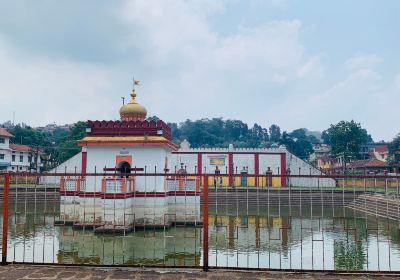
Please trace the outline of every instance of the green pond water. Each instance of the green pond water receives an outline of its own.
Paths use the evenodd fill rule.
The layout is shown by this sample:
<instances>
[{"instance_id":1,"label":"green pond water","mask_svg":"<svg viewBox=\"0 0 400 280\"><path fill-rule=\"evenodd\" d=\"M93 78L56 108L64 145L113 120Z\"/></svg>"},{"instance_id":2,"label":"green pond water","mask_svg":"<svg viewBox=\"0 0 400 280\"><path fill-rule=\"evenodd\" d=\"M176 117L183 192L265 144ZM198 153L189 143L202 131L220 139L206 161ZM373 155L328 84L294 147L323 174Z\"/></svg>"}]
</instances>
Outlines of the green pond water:
<instances>
[{"instance_id":1,"label":"green pond water","mask_svg":"<svg viewBox=\"0 0 400 280\"><path fill-rule=\"evenodd\" d=\"M399 222L370 216L341 207L270 207L257 207L235 206L210 207L209 222L209 266L287 269L319 269L392 270L400 271L400 247ZM92 230L75 230L68 226L62 227L54 226L54 221L59 219L59 205L48 203L44 205L25 204L11 205L10 210L8 249L7 261L44 263L126 265L201 266L203 262L202 241L203 228L177 226L159 230L136 230L130 233L114 235L102 234L94 234Z\"/></svg>"}]
</instances>

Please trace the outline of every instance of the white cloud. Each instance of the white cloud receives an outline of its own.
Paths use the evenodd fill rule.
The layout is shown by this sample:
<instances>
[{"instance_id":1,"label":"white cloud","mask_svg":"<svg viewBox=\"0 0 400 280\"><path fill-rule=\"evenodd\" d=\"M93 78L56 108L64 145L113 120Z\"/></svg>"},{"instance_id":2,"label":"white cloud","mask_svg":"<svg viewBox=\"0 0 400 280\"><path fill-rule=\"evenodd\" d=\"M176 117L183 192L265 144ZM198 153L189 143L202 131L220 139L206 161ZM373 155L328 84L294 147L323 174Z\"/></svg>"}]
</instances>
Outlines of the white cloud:
<instances>
[{"instance_id":1,"label":"white cloud","mask_svg":"<svg viewBox=\"0 0 400 280\"><path fill-rule=\"evenodd\" d=\"M302 78L320 78L324 76L324 70L323 66L321 62L321 57L318 55L310 58L298 71L298 76Z\"/></svg>"},{"instance_id":2,"label":"white cloud","mask_svg":"<svg viewBox=\"0 0 400 280\"><path fill-rule=\"evenodd\" d=\"M7 18L1 22L0 38L6 37L10 43L0 42L0 102L6 106L0 112L0 120L11 119L13 110L17 111L17 120L36 125L54 121L62 123L88 119L117 119L121 96L128 97L131 74L143 82L138 91L138 101L148 108L150 115L157 115L167 121L182 121L188 118L221 117L242 119L251 125L255 122L266 125L277 122L284 129L307 127L311 129L325 129L329 124L342 119L355 119L372 128L370 132L388 139L396 129L392 126L382 127L386 116L392 119L399 97L400 76L387 84L392 76L377 69L382 60L378 54L364 54L351 50L356 54L338 67L325 63L338 55L328 49L319 50L319 41L309 49L302 40L311 37L322 27L318 22L308 22L305 27L302 20L291 17L272 17L262 12L267 8L278 8L281 12L288 11L288 2L284 0L254 1L250 2L202 0L149 0L145 1L123 1L111 4L101 4L95 7L90 3L76 15L74 4L64 3L66 12L60 11L60 17L48 16L53 6L35 4L28 14L19 14L21 19L17 21ZM92 16L88 19L84 12L93 6ZM219 22L230 26L219 27ZM57 30L61 35L53 37Z\"/></svg>"},{"instance_id":3,"label":"white cloud","mask_svg":"<svg viewBox=\"0 0 400 280\"><path fill-rule=\"evenodd\" d=\"M267 70L290 70L298 66L302 59L304 48L299 42L298 35L301 24L297 19L292 21L273 21L256 28L244 28L236 35L221 39L219 45L216 49L215 58L220 68L225 69L238 69L251 70L263 68Z\"/></svg>"},{"instance_id":4,"label":"white cloud","mask_svg":"<svg viewBox=\"0 0 400 280\"><path fill-rule=\"evenodd\" d=\"M286 116L284 124L287 127L299 127L303 124L308 124L310 128L320 129L318 130L326 129L330 123L336 123L342 120L354 120L358 122L370 132L375 140L391 140L396 133L400 132L395 122L389 121L395 119L397 114L397 108L400 103L400 74L387 85L383 83L383 78L380 73L369 69L361 69L351 73L341 81L337 82L326 90L319 94L315 93L311 94L306 98L302 100L296 99L278 106L277 111L286 109ZM321 126L321 119L329 120ZM292 105L298 100L297 105Z\"/></svg>"},{"instance_id":5,"label":"white cloud","mask_svg":"<svg viewBox=\"0 0 400 280\"><path fill-rule=\"evenodd\" d=\"M276 103L276 98L283 98L278 92L267 89L288 85L291 81L322 74L322 64L318 56L309 58L305 54L305 49L299 39L302 23L298 20L269 21L254 27L241 27L234 33L227 35L217 34L209 25L208 18L213 15L220 16L225 7L220 6L216 9L203 8L200 12L193 7L193 1L173 1L127 1L121 12L124 22L131 27L130 37L126 37L126 44L144 54L145 67L152 69L151 78L143 83L143 91L151 92L151 96L143 95L143 102L151 105L151 112L173 121L179 121L189 118L197 118L223 115L227 118L249 118L250 123L261 120L251 120L252 116L237 115L237 111L244 107L254 108L262 112L264 109L263 102L258 102L258 98L267 99L269 104ZM183 109L171 111L171 102L178 102L185 105Z\"/></svg>"},{"instance_id":6,"label":"white cloud","mask_svg":"<svg viewBox=\"0 0 400 280\"><path fill-rule=\"evenodd\" d=\"M370 55L362 54L357 54L345 61L345 66L347 70L352 71L359 69L369 68L373 68L377 65L382 62L382 60L378 55L374 54L368 54Z\"/></svg>"},{"instance_id":7,"label":"white cloud","mask_svg":"<svg viewBox=\"0 0 400 280\"><path fill-rule=\"evenodd\" d=\"M113 96L106 97L106 92L110 91L112 86L109 72L105 67L73 62L64 60L53 60L46 58L29 58L16 55L5 42L1 40L0 49L0 102L2 106L0 113L0 119L4 121L12 118L13 112L15 112L17 122L23 122L33 125L41 125L53 122L62 123L70 123L79 120L85 120L92 117L101 116L105 117L110 115L110 109L107 105L112 102Z\"/></svg>"}]
</instances>

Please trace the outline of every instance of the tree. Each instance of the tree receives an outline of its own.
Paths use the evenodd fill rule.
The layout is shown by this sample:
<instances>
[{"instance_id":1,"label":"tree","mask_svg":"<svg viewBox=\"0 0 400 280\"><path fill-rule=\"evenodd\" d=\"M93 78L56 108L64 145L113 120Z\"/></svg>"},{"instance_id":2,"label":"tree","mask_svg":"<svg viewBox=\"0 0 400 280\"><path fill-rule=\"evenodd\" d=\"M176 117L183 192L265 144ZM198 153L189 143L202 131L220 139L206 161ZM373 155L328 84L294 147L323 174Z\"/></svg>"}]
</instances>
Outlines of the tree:
<instances>
[{"instance_id":1,"label":"tree","mask_svg":"<svg viewBox=\"0 0 400 280\"><path fill-rule=\"evenodd\" d=\"M264 142L268 141L268 134L267 130L256 123L255 123L253 127L249 130L249 134L248 141L249 147L255 148L259 147L262 142Z\"/></svg>"},{"instance_id":2,"label":"tree","mask_svg":"<svg viewBox=\"0 0 400 280\"><path fill-rule=\"evenodd\" d=\"M280 127L278 125L274 124L272 124L269 129L270 141L275 142L279 142L280 138L281 138L281 134Z\"/></svg>"},{"instance_id":3,"label":"tree","mask_svg":"<svg viewBox=\"0 0 400 280\"><path fill-rule=\"evenodd\" d=\"M395 167L399 167L400 165L400 132L392 141L389 145L389 157L388 162L391 166Z\"/></svg>"},{"instance_id":4,"label":"tree","mask_svg":"<svg viewBox=\"0 0 400 280\"><path fill-rule=\"evenodd\" d=\"M13 134L12 142L18 144L22 144L30 146L37 146L44 147L50 144L45 134L29 126L24 127L18 124L14 128L10 130L10 133Z\"/></svg>"},{"instance_id":5,"label":"tree","mask_svg":"<svg viewBox=\"0 0 400 280\"><path fill-rule=\"evenodd\" d=\"M80 122L75 123L66 137L63 138L59 146L57 151L55 153L55 161L59 163L61 163L72 157L77 154L81 151L80 147L78 147L77 142L77 141L83 139L86 135L86 129L87 125L86 122L78 121Z\"/></svg>"},{"instance_id":6,"label":"tree","mask_svg":"<svg viewBox=\"0 0 400 280\"><path fill-rule=\"evenodd\" d=\"M282 134L282 136L280 142L281 144L285 145L288 150L295 155L304 160L308 159L311 153L313 153L313 148L310 139L313 139L307 135L306 134L306 130L302 128L301 129L297 129L291 132L292 133L287 133L285 130Z\"/></svg>"},{"instance_id":7,"label":"tree","mask_svg":"<svg viewBox=\"0 0 400 280\"><path fill-rule=\"evenodd\" d=\"M328 134L328 130L324 130L322 133L321 137L324 144L328 144L329 145L331 144L330 135Z\"/></svg>"},{"instance_id":8,"label":"tree","mask_svg":"<svg viewBox=\"0 0 400 280\"><path fill-rule=\"evenodd\" d=\"M149 116L151 117L147 117L146 120L149 121L156 121L156 122L160 120L159 117L155 116Z\"/></svg>"},{"instance_id":9,"label":"tree","mask_svg":"<svg viewBox=\"0 0 400 280\"><path fill-rule=\"evenodd\" d=\"M248 132L248 125L239 120L226 120L225 123L225 129L226 141L229 142L234 142L239 141L247 136Z\"/></svg>"},{"instance_id":10,"label":"tree","mask_svg":"<svg viewBox=\"0 0 400 280\"><path fill-rule=\"evenodd\" d=\"M342 121L336 124L331 124L330 128L323 132L324 142L326 141L331 144L332 148L332 154L335 156L341 156L344 162L343 167L346 172L346 163L351 159L360 159L360 151L362 145L372 141L371 137L366 130L361 127L360 123L357 123L353 121Z\"/></svg>"},{"instance_id":11,"label":"tree","mask_svg":"<svg viewBox=\"0 0 400 280\"><path fill-rule=\"evenodd\" d=\"M167 123L167 124L171 129L172 139L174 143L178 144L184 139L181 139L181 135L180 130L177 123Z\"/></svg>"},{"instance_id":12,"label":"tree","mask_svg":"<svg viewBox=\"0 0 400 280\"><path fill-rule=\"evenodd\" d=\"M33 162L30 163L30 169L34 169L35 171L39 171L39 167L38 162L40 156L42 159L45 166L46 164L47 157L44 155L48 153L48 147L50 146L50 142L48 138L44 133L24 124L19 124L14 127L10 129L11 134L13 134L11 141L16 144L21 144L30 146L29 151L30 155L33 159Z\"/></svg>"},{"instance_id":13,"label":"tree","mask_svg":"<svg viewBox=\"0 0 400 280\"><path fill-rule=\"evenodd\" d=\"M215 118L211 119L203 119L194 121L188 120L180 124L180 134L182 139L185 138L190 142L193 147L213 147L218 146L223 144L224 136L224 123L221 118Z\"/></svg>"}]
</instances>

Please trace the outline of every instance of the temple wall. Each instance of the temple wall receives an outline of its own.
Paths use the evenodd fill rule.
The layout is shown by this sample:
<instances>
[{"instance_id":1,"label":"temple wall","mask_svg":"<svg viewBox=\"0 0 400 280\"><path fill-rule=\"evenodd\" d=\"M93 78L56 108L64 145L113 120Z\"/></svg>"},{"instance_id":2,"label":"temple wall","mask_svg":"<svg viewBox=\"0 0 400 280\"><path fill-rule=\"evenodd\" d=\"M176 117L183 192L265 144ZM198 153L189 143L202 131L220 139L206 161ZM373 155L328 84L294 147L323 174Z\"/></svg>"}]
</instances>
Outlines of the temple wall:
<instances>
[{"instance_id":1,"label":"temple wall","mask_svg":"<svg viewBox=\"0 0 400 280\"><path fill-rule=\"evenodd\" d=\"M104 203L102 199L97 197L78 197L79 203L79 221L85 223L102 223L104 219Z\"/></svg>"},{"instance_id":2,"label":"temple wall","mask_svg":"<svg viewBox=\"0 0 400 280\"><path fill-rule=\"evenodd\" d=\"M281 156L279 155L270 155L260 154L259 157L259 174L264 174L268 168L268 167L272 170L273 174L280 174L281 170L281 164L280 159L281 161Z\"/></svg>"},{"instance_id":3,"label":"temple wall","mask_svg":"<svg viewBox=\"0 0 400 280\"><path fill-rule=\"evenodd\" d=\"M81 152L76 155L72 157L55 168L51 169L48 173L81 173L82 161L82 154ZM40 178L40 183L43 184L54 185L58 185L60 182L60 177L58 176L43 176L41 177Z\"/></svg>"},{"instance_id":4,"label":"temple wall","mask_svg":"<svg viewBox=\"0 0 400 280\"><path fill-rule=\"evenodd\" d=\"M290 153L287 153L286 158L287 165L287 169L290 169L290 175L325 175L319 170L303 160L294 155ZM336 187L336 181L331 178L287 178L287 186L302 187Z\"/></svg>"},{"instance_id":5,"label":"temple wall","mask_svg":"<svg viewBox=\"0 0 400 280\"><path fill-rule=\"evenodd\" d=\"M169 222L169 218L167 214L168 212L168 197L135 197L133 200L133 209L135 216L135 222L139 224L156 225L167 225Z\"/></svg>"},{"instance_id":6,"label":"temple wall","mask_svg":"<svg viewBox=\"0 0 400 280\"><path fill-rule=\"evenodd\" d=\"M219 167L221 174L227 174L229 162L228 154L232 152L233 162L233 186L237 187L242 186L254 187L256 184L256 179L250 176L245 179L240 176L240 172L246 168L248 174L255 174L255 154L258 154L259 160L259 169L258 174L264 174L269 167L274 175L279 175L282 171L280 154L262 154L265 153L286 153L286 165L285 169L293 175L321 175L321 171L282 148L276 149L253 149L241 148L237 149L215 148L209 149L182 149L171 155L170 165L179 168L181 161L189 172L194 172L195 168L198 164L198 153L202 153L202 173L214 174L215 170L215 166L210 163L210 159L214 157L224 158L225 163ZM287 178L286 185L296 187L334 187L336 184L335 180L328 178ZM216 179L218 186L230 186L228 177L221 176ZM277 187L281 185L281 178L274 177L272 180L272 186ZM258 186L266 186L267 182L266 178L260 177ZM215 182L213 178L209 178L209 185L213 186Z\"/></svg>"},{"instance_id":7,"label":"temple wall","mask_svg":"<svg viewBox=\"0 0 400 280\"><path fill-rule=\"evenodd\" d=\"M89 147L87 150L87 172L92 173L96 172L102 174L104 167L111 168L116 168L116 157L121 155L126 156L132 156L132 167L145 168L147 173L163 173L165 165L165 158L168 157L169 151L163 148L157 147L128 147L124 148L118 147ZM164 191L164 179L162 176L158 177L148 177L136 176L136 191L143 191L151 192L155 191ZM86 191L101 191L101 182L102 176L98 177L87 177ZM114 172L107 172L112 176ZM136 173L144 173L144 171L140 171Z\"/></svg>"},{"instance_id":8,"label":"temple wall","mask_svg":"<svg viewBox=\"0 0 400 280\"><path fill-rule=\"evenodd\" d=\"M194 196L176 196L170 195L168 198L168 215L171 222L185 222L196 223L194 222L200 223L200 195Z\"/></svg>"}]
</instances>

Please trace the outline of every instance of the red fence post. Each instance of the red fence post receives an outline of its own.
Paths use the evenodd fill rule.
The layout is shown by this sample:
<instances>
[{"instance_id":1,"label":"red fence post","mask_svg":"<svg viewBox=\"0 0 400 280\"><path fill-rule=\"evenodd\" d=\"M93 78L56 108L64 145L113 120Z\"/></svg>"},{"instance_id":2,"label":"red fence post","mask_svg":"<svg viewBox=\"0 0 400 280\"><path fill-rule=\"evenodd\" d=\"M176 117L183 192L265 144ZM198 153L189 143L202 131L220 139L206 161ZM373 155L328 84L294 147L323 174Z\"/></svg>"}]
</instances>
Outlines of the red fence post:
<instances>
[{"instance_id":1,"label":"red fence post","mask_svg":"<svg viewBox=\"0 0 400 280\"><path fill-rule=\"evenodd\" d=\"M209 190L208 183L208 175L204 175L203 199L204 203L203 208L203 257L204 255L203 262L203 270L207 272L208 270L208 256L209 252L208 247L208 219L209 219L208 214L208 188Z\"/></svg>"},{"instance_id":2,"label":"red fence post","mask_svg":"<svg viewBox=\"0 0 400 280\"><path fill-rule=\"evenodd\" d=\"M7 263L7 259L8 229L8 223L9 219L8 215L9 209L9 191L10 179L10 175L8 172L5 176L4 184L3 199L3 221L2 242L2 265L6 265Z\"/></svg>"}]
</instances>

